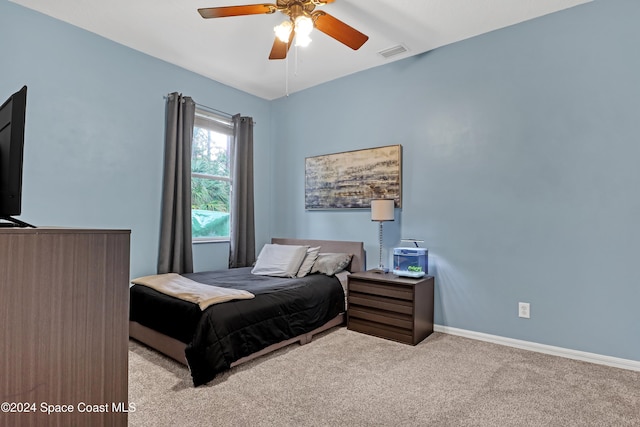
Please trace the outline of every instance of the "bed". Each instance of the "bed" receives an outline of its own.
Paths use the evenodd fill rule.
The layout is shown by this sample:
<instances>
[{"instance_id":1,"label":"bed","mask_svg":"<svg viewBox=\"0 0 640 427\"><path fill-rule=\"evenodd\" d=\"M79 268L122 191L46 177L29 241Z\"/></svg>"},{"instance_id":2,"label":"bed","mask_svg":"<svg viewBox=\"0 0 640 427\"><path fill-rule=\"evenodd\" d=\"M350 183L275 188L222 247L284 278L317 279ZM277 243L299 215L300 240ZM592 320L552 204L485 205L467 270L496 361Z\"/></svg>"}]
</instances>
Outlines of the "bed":
<instances>
[{"instance_id":1,"label":"bed","mask_svg":"<svg viewBox=\"0 0 640 427\"><path fill-rule=\"evenodd\" d=\"M343 274L328 276L320 273L310 274L300 279L278 278L251 275L251 267L210 272L196 273L181 275L193 281L222 287L246 290L255 296L250 299L234 300L212 305L203 310L196 304L178 299L142 285L133 285L130 290L130 312L129 333L130 337L189 367L195 386L205 384L214 378L218 373L293 343L307 344L315 334L343 324L345 320L345 299L346 279ZM365 267L365 255L362 242L273 238L271 244L319 247L321 253L347 253L352 255L350 264L346 269L351 272L363 271Z\"/></svg>"}]
</instances>

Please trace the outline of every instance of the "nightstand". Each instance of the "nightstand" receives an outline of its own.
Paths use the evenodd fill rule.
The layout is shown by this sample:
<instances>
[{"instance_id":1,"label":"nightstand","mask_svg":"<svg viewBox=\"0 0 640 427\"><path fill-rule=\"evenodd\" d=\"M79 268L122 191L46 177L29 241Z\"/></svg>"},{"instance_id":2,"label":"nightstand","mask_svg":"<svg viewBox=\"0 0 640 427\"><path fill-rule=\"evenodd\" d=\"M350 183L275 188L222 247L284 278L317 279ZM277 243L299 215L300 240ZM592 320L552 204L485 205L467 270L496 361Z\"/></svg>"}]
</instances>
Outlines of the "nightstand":
<instances>
[{"instance_id":1,"label":"nightstand","mask_svg":"<svg viewBox=\"0 0 640 427\"><path fill-rule=\"evenodd\" d=\"M434 294L434 277L428 276L417 279L397 276L391 273L379 273L371 271L352 273L348 278L348 298L347 325L348 329L408 344L416 345L433 332Z\"/></svg>"}]
</instances>

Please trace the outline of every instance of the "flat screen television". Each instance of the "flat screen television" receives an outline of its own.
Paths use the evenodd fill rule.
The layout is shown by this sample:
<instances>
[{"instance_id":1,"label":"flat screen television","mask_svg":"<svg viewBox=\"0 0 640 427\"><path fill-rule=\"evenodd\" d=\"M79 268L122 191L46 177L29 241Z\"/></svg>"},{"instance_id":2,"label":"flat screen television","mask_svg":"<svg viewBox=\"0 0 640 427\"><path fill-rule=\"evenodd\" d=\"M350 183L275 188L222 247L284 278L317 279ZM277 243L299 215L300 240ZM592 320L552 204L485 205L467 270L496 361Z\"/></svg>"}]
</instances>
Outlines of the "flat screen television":
<instances>
[{"instance_id":1,"label":"flat screen television","mask_svg":"<svg viewBox=\"0 0 640 427\"><path fill-rule=\"evenodd\" d=\"M25 121L26 113L26 103L27 87L25 86L9 97L0 107L0 226L8 227L34 227L13 217L21 214L22 176Z\"/></svg>"}]
</instances>

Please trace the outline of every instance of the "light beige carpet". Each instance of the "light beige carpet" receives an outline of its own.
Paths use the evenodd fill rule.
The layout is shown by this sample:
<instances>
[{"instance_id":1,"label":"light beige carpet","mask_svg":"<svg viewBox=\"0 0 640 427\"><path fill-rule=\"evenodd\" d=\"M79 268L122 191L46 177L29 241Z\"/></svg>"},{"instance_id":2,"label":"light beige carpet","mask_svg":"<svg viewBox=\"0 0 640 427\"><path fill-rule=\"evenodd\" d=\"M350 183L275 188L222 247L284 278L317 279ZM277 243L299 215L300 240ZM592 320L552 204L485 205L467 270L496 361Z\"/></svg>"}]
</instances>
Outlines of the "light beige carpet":
<instances>
[{"instance_id":1,"label":"light beige carpet","mask_svg":"<svg viewBox=\"0 0 640 427\"><path fill-rule=\"evenodd\" d=\"M640 426L640 373L557 357L444 334L435 333L415 347L360 334L340 327L321 335L305 346L293 345L223 373L206 386L193 388L188 369L135 342L130 342L129 363L130 367L129 398L136 406L136 411L129 414L129 426L509 426Z\"/></svg>"}]
</instances>

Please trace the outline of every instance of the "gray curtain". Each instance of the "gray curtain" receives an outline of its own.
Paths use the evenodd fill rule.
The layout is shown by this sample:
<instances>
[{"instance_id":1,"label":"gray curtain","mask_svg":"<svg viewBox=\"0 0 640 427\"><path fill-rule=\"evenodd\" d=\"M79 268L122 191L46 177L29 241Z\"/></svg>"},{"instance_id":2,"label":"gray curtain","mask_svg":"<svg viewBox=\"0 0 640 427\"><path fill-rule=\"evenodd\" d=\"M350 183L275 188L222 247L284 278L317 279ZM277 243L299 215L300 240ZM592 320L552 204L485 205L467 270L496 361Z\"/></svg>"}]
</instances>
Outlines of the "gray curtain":
<instances>
[{"instance_id":1,"label":"gray curtain","mask_svg":"<svg viewBox=\"0 0 640 427\"><path fill-rule=\"evenodd\" d=\"M234 132L233 148L232 183L230 229L230 245L229 268L252 266L255 260L254 198L253 171L253 119L249 117L242 117L238 114L233 116Z\"/></svg>"},{"instance_id":2,"label":"gray curtain","mask_svg":"<svg viewBox=\"0 0 640 427\"><path fill-rule=\"evenodd\" d=\"M165 148L160 240L157 274L170 273L188 273L193 272L191 217L191 146L192 142L195 112L195 102L190 98L174 92L167 97L166 107Z\"/></svg>"}]
</instances>

